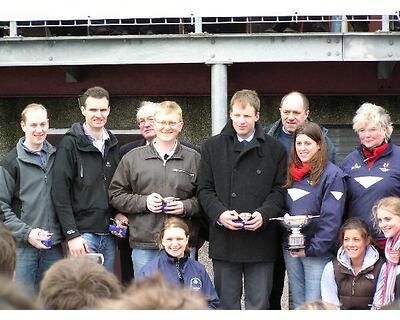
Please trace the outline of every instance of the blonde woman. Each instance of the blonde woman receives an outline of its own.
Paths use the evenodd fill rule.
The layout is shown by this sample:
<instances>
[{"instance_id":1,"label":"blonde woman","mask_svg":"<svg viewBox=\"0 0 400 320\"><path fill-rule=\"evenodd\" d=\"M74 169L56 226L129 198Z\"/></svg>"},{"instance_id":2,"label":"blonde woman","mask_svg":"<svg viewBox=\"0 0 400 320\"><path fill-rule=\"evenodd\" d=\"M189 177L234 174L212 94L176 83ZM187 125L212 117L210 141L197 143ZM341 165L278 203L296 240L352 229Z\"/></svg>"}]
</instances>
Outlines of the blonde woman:
<instances>
[{"instance_id":1,"label":"blonde woman","mask_svg":"<svg viewBox=\"0 0 400 320\"><path fill-rule=\"evenodd\" d=\"M400 249L400 197L386 197L377 202L372 209L372 213L375 221L379 228L387 239L384 250L386 259L386 263L382 268L378 281L377 289L374 297L373 308L377 309L383 306L392 304L396 298L400 298L400 269L399 265Z\"/></svg>"},{"instance_id":2,"label":"blonde woman","mask_svg":"<svg viewBox=\"0 0 400 320\"><path fill-rule=\"evenodd\" d=\"M373 229L373 223L371 217L371 210L375 202L382 198L390 196L400 196L400 148L392 143L390 139L392 134L393 129L391 119L387 111L382 107L369 103L365 103L357 110L353 120L353 129L359 135L360 144L358 148L347 156L341 165L341 167L348 176L346 180L347 189L346 210L349 217L359 217L368 223L371 230L373 230L373 238L377 243L377 248L382 256L386 240L384 235L377 229Z\"/></svg>"}]
</instances>

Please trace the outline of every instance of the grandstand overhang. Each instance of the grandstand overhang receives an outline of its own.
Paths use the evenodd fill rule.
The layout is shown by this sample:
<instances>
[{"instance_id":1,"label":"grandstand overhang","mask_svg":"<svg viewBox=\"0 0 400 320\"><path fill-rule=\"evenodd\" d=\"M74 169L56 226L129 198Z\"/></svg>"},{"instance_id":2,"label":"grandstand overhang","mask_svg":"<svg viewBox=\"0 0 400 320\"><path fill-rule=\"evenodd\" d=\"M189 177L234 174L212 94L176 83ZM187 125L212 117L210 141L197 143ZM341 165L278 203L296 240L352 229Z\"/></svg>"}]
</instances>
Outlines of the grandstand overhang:
<instances>
[{"instance_id":1,"label":"grandstand overhang","mask_svg":"<svg viewBox=\"0 0 400 320\"><path fill-rule=\"evenodd\" d=\"M223 62L230 63L286 62L373 61L400 61L400 34L395 32L376 32L374 33L327 33L299 34L202 34L134 36L47 37L39 38L16 37L0 38L0 66L65 66L98 65L151 64L196 64L200 63L211 64Z\"/></svg>"}]
</instances>

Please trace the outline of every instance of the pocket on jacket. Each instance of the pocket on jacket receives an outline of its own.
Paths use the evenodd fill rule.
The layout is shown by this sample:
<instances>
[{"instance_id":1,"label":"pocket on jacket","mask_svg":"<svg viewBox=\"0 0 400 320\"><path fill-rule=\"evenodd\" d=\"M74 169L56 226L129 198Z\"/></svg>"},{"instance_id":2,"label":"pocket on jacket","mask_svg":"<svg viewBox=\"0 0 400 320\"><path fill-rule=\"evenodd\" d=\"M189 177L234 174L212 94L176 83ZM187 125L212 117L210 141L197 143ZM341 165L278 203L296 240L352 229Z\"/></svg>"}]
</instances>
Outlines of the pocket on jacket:
<instances>
[{"instance_id":1,"label":"pocket on jacket","mask_svg":"<svg viewBox=\"0 0 400 320\"><path fill-rule=\"evenodd\" d=\"M174 179L176 182L176 189L179 191L183 191L185 194L190 195L193 193L196 188L196 185L197 173L192 172L184 169L179 168L175 168L171 170L176 174L176 179Z\"/></svg>"}]
</instances>

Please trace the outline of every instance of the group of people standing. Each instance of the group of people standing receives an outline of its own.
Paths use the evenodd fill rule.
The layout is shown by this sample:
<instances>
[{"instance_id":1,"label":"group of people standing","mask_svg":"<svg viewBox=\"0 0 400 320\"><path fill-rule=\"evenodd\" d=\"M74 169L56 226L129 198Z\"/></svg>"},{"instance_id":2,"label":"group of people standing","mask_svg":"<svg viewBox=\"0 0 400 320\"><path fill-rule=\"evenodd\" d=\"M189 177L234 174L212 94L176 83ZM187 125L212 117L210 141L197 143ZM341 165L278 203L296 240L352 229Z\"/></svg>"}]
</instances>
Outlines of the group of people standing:
<instances>
[{"instance_id":1,"label":"group of people standing","mask_svg":"<svg viewBox=\"0 0 400 320\"><path fill-rule=\"evenodd\" d=\"M161 272L167 281L202 293L211 309L240 309L243 290L245 309L279 309L286 270L289 277L290 308L297 308L305 303L320 299L345 309L365 309L390 304L398 297L398 267L400 240L400 175L399 148L389 141L393 130L389 114L382 107L367 103L358 108L352 125L360 140L360 146L337 167L335 159L335 148L325 129L310 120L309 101L301 92L291 92L282 98L280 106L281 119L264 129L260 123L260 99L255 91L245 89L237 92L231 98L228 122L219 134L207 139L200 148L177 139L184 126L182 110L176 102L143 103L137 113L137 123L144 139L118 148L116 137L105 127L110 110L108 92L100 87L92 87L83 94L81 107L84 123L74 123L55 150L46 139L49 123L46 109L40 104L29 104L22 113L21 126L26 136L0 161L0 218L17 240L16 280L37 287L50 265L63 257L62 241L66 240L66 253L75 256L98 253L103 255L105 269L114 272L117 236L121 260L122 279L127 282ZM302 231L306 238L305 249L287 250L285 244L286 235L272 218L281 217L285 211L292 215L318 215ZM197 252L204 242L209 240L209 255L213 262L214 285L202 265L197 260ZM109 230L110 218L122 229L129 229L129 236Z\"/></svg>"}]
</instances>

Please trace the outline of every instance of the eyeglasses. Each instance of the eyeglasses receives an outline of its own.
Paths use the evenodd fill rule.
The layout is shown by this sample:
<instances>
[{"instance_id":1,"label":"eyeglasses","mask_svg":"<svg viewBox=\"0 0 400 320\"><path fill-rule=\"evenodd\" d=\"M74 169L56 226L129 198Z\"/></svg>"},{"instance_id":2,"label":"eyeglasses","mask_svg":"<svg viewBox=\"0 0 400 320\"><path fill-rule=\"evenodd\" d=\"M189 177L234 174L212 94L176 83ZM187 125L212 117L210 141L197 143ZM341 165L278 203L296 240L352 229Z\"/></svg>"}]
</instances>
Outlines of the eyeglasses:
<instances>
[{"instance_id":1,"label":"eyeglasses","mask_svg":"<svg viewBox=\"0 0 400 320\"><path fill-rule=\"evenodd\" d=\"M140 118L138 121L138 125L141 126L145 124L146 122L150 122L148 123L152 124L154 123L154 119L153 117L149 117L147 118Z\"/></svg>"},{"instance_id":2,"label":"eyeglasses","mask_svg":"<svg viewBox=\"0 0 400 320\"><path fill-rule=\"evenodd\" d=\"M172 128L173 128L179 125L182 122L166 121L156 121L156 123L162 127L166 127L168 126Z\"/></svg>"}]
</instances>

